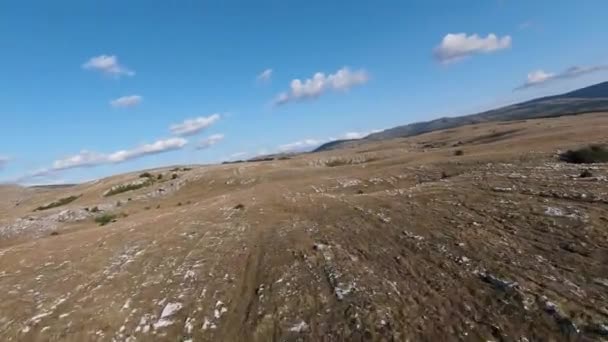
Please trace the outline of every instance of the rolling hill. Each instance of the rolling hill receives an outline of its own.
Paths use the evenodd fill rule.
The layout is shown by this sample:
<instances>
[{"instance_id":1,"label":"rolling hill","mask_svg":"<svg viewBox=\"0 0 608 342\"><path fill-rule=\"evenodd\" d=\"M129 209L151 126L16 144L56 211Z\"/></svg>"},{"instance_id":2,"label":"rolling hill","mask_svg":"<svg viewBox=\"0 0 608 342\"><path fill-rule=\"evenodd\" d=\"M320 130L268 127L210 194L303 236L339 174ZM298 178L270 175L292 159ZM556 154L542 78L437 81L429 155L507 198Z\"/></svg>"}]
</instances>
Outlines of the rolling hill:
<instances>
[{"instance_id":1,"label":"rolling hill","mask_svg":"<svg viewBox=\"0 0 608 342\"><path fill-rule=\"evenodd\" d=\"M337 140L322 145L313 152L324 151L343 148L359 144L363 141L376 141L401 137L408 137L439 130L486 122L509 121L562 116L593 112L608 111L608 82L604 82L560 95L545 97L475 114L457 117L446 117L424 122L419 122L395 127L373 134L361 139L349 140Z\"/></svg>"}]
</instances>

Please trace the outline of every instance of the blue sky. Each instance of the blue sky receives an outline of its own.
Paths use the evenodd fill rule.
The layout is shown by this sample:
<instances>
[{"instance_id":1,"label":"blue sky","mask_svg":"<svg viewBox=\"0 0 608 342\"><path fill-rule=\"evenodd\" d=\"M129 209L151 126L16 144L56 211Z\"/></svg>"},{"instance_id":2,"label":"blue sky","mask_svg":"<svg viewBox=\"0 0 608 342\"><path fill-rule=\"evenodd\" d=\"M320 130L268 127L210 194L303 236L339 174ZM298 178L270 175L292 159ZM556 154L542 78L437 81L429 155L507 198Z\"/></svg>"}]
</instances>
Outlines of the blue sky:
<instances>
[{"instance_id":1,"label":"blue sky","mask_svg":"<svg viewBox=\"0 0 608 342\"><path fill-rule=\"evenodd\" d=\"M477 1L320 1L140 1L7 1L0 2L0 112L3 130L0 139L0 181L30 183L79 182L126 171L173 164L207 163L293 149L308 148L332 138L352 137L392 126L439 117L467 114L513 102L574 89L608 79L608 46L606 42L608 3L602 0L570 1L517 1L513 0Z\"/></svg>"}]
</instances>

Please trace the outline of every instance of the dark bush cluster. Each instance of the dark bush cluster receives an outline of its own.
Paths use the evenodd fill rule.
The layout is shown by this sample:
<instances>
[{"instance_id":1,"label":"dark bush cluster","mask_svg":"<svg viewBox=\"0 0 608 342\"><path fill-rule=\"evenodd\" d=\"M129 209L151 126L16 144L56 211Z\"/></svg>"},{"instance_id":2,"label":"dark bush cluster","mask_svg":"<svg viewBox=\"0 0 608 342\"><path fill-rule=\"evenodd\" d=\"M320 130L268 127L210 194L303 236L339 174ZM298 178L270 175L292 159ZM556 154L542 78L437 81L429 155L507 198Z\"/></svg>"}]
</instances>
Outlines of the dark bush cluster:
<instances>
[{"instance_id":1,"label":"dark bush cluster","mask_svg":"<svg viewBox=\"0 0 608 342\"><path fill-rule=\"evenodd\" d=\"M569 150L561 154L560 157L561 160L570 163L580 164L584 164L599 163L608 162L608 151L605 147L598 145L591 145L575 150Z\"/></svg>"},{"instance_id":2,"label":"dark bush cluster","mask_svg":"<svg viewBox=\"0 0 608 342\"><path fill-rule=\"evenodd\" d=\"M40 211L49 209L65 205L70 203L74 201L80 197L81 196L71 196L63 198L62 198L46 205L37 207L34 211Z\"/></svg>"}]
</instances>

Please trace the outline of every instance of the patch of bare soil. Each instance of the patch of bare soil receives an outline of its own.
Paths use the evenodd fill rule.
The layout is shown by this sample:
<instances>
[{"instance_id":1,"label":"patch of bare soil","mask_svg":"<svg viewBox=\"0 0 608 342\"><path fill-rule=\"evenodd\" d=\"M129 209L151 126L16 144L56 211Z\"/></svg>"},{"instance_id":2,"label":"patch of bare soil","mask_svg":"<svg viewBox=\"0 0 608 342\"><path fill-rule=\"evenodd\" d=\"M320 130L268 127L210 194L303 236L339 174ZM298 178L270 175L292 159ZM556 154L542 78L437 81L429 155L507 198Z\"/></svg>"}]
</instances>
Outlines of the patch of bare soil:
<instances>
[{"instance_id":1,"label":"patch of bare soil","mask_svg":"<svg viewBox=\"0 0 608 342\"><path fill-rule=\"evenodd\" d=\"M608 339L608 164L577 165L560 162L558 152L592 143L605 143L608 118L604 113L511 123L507 132L501 124L480 124L412 138L372 143L352 149L299 156L284 160L174 169L150 170L150 185L105 197L105 191L138 181L138 172L66 188L7 189L0 201L0 340L5 341L426 341L591 341ZM33 209L73 194L83 194L76 201L40 212ZM113 220L102 226L94 222L100 215L113 215ZM457 142L464 153L456 157L453 147Z\"/></svg>"}]
</instances>

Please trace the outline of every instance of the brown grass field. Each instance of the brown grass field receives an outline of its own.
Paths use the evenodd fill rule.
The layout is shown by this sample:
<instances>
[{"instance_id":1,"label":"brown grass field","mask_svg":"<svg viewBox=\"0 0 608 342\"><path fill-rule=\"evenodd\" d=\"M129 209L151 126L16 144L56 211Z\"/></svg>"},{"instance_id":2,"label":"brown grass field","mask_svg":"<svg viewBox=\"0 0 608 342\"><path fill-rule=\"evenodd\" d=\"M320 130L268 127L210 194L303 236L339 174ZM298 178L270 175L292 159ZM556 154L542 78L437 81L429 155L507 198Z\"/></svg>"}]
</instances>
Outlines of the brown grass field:
<instances>
[{"instance_id":1,"label":"brown grass field","mask_svg":"<svg viewBox=\"0 0 608 342\"><path fill-rule=\"evenodd\" d=\"M600 113L558 118L473 125L409 138L363 144L350 149L296 156L292 159L209 166L198 166L149 170L155 180L138 189L104 197L112 187L140 181L140 171L69 187L36 188L0 187L0 341L522 341L608 341L608 164L576 165L560 161L557 152L596 143L608 143L608 114ZM71 196L81 196L69 203L45 210L33 210ZM111 215L104 226L95 221L102 215ZM590 177L578 177L585 170L592 172Z\"/></svg>"}]
</instances>

